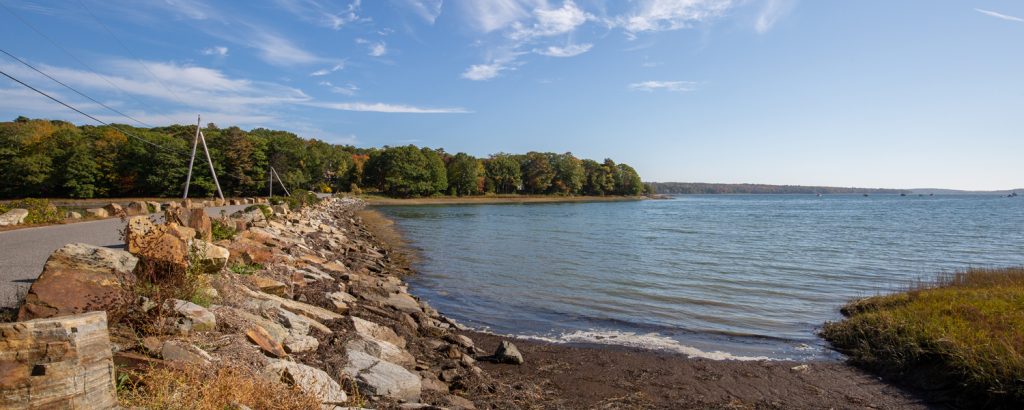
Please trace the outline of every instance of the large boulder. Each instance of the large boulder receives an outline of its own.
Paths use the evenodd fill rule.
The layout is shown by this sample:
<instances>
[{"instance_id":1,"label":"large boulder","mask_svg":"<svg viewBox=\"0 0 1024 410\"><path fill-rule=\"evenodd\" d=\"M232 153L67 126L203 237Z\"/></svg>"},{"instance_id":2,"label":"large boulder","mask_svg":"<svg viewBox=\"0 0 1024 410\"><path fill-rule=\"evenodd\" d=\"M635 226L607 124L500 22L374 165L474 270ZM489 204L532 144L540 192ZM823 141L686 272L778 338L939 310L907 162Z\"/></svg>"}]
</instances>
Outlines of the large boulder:
<instances>
[{"instance_id":1,"label":"large boulder","mask_svg":"<svg viewBox=\"0 0 1024 410\"><path fill-rule=\"evenodd\" d=\"M348 360L343 372L354 379L362 392L367 395L380 396L411 402L419 401L422 387L421 378L417 375L398 365L375 357L363 352L350 350L346 352Z\"/></svg>"},{"instance_id":2,"label":"large boulder","mask_svg":"<svg viewBox=\"0 0 1024 410\"><path fill-rule=\"evenodd\" d=\"M85 210L87 216L94 218L106 218L110 216L105 208L89 208Z\"/></svg>"},{"instance_id":3,"label":"large boulder","mask_svg":"<svg viewBox=\"0 0 1024 410\"><path fill-rule=\"evenodd\" d=\"M29 214L28 210L19 208L15 208L10 210L4 214L0 215L0 226L9 226L22 224L26 218Z\"/></svg>"},{"instance_id":4,"label":"large boulder","mask_svg":"<svg viewBox=\"0 0 1024 410\"><path fill-rule=\"evenodd\" d=\"M503 363L519 365L524 363L524 359L523 356L515 345L507 341L502 341L501 343L492 356L492 360L498 363Z\"/></svg>"},{"instance_id":5,"label":"large boulder","mask_svg":"<svg viewBox=\"0 0 1024 410\"><path fill-rule=\"evenodd\" d=\"M129 216L145 215L149 214L148 207L146 203L142 201L134 201L130 202L125 211Z\"/></svg>"},{"instance_id":6,"label":"large boulder","mask_svg":"<svg viewBox=\"0 0 1024 410\"><path fill-rule=\"evenodd\" d=\"M120 204L112 203L103 207L107 212L110 216L118 216L124 214L124 211Z\"/></svg>"},{"instance_id":7,"label":"large boulder","mask_svg":"<svg viewBox=\"0 0 1024 410\"><path fill-rule=\"evenodd\" d=\"M79 243L71 243L54 252L48 259L40 276L32 285L19 312L18 319L22 321L32 319L71 315L98 310L106 310L123 302L124 291L134 280L133 272L139 260L128 252Z\"/></svg>"},{"instance_id":8,"label":"large boulder","mask_svg":"<svg viewBox=\"0 0 1024 410\"><path fill-rule=\"evenodd\" d=\"M107 321L105 312L92 312L71 316L0 324L0 408L7 409L45 408L50 409L117 409L118 405L115 393L114 365L111 346L107 329Z\"/></svg>"},{"instance_id":9,"label":"large boulder","mask_svg":"<svg viewBox=\"0 0 1024 410\"><path fill-rule=\"evenodd\" d=\"M147 204L149 209L151 209L154 213L158 213L161 212L162 207L160 203L159 202L151 201L147 201L146 204Z\"/></svg>"},{"instance_id":10,"label":"large boulder","mask_svg":"<svg viewBox=\"0 0 1024 410\"><path fill-rule=\"evenodd\" d=\"M194 229L197 233L198 238L208 241L212 241L212 221L203 208L173 208L165 211L165 218L167 222L171 222Z\"/></svg>"},{"instance_id":11,"label":"large boulder","mask_svg":"<svg viewBox=\"0 0 1024 410\"><path fill-rule=\"evenodd\" d=\"M415 365L415 358L408 352L398 347L391 343L375 339L363 337L358 337L346 343L345 347L347 351L359 351L380 359L390 362L405 366L411 366Z\"/></svg>"},{"instance_id":12,"label":"large boulder","mask_svg":"<svg viewBox=\"0 0 1024 410\"><path fill-rule=\"evenodd\" d=\"M125 232L126 249L131 253L136 254L140 251L140 241L151 231L155 228L155 224L146 216L134 216L128 220Z\"/></svg>"},{"instance_id":13,"label":"large boulder","mask_svg":"<svg viewBox=\"0 0 1024 410\"><path fill-rule=\"evenodd\" d=\"M388 342L400 348L403 348L407 345L405 339L399 336L390 328L353 316L351 321L357 335L361 336L368 339L373 339Z\"/></svg>"},{"instance_id":14,"label":"large boulder","mask_svg":"<svg viewBox=\"0 0 1024 410\"><path fill-rule=\"evenodd\" d=\"M215 245L206 241L197 239L192 243L195 254L198 259L196 262L205 273L218 273L227 265L230 255L228 250L220 246Z\"/></svg>"},{"instance_id":15,"label":"large boulder","mask_svg":"<svg viewBox=\"0 0 1024 410\"><path fill-rule=\"evenodd\" d=\"M135 254L142 260L146 273L151 276L149 280L157 280L168 275L177 275L184 274L189 266L189 243L172 224L157 225L144 236L137 241L139 251Z\"/></svg>"},{"instance_id":16,"label":"large boulder","mask_svg":"<svg viewBox=\"0 0 1024 410\"><path fill-rule=\"evenodd\" d=\"M261 376L267 379L284 383L298 388L311 395L317 397L325 408L330 408L341 405L347 401L347 395L341 387L330 375L323 371L303 364L281 360L270 364L261 371Z\"/></svg>"}]
</instances>

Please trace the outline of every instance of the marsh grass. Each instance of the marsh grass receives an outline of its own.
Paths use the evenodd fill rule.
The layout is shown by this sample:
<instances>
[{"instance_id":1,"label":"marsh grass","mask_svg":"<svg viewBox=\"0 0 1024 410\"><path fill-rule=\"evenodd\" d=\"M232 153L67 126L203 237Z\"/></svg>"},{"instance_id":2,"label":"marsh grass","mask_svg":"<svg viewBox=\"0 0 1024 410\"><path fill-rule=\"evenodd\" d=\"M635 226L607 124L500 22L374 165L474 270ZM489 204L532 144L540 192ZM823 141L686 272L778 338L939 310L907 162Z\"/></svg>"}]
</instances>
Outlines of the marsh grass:
<instances>
[{"instance_id":1,"label":"marsh grass","mask_svg":"<svg viewBox=\"0 0 1024 410\"><path fill-rule=\"evenodd\" d=\"M238 368L205 369L197 367L179 368L155 368L140 374L121 373L118 378L118 400L123 408L218 410L236 408L241 404L253 409L320 409L320 400L298 389L265 379L251 372Z\"/></svg>"},{"instance_id":2,"label":"marsh grass","mask_svg":"<svg viewBox=\"0 0 1024 410\"><path fill-rule=\"evenodd\" d=\"M941 275L935 283L921 283L904 292L854 301L841 308L846 320L827 323L820 334L839 350L847 354L853 363L931 390L943 390L950 400L966 406L1019 407L1024 401L1024 267L998 269L973 269Z\"/></svg>"}]
</instances>

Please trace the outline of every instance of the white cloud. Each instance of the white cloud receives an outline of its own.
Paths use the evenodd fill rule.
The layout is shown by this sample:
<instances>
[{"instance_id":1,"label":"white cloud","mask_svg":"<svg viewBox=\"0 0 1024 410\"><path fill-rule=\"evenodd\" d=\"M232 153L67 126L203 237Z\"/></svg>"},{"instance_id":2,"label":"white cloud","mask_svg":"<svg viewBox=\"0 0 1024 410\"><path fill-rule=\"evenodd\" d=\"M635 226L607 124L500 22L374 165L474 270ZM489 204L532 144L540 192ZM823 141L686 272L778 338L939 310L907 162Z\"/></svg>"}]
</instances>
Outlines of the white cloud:
<instances>
[{"instance_id":1,"label":"white cloud","mask_svg":"<svg viewBox=\"0 0 1024 410\"><path fill-rule=\"evenodd\" d=\"M229 51L228 47L222 46L217 46L208 48L202 50L202 54L206 55L227 56Z\"/></svg>"},{"instance_id":2,"label":"white cloud","mask_svg":"<svg viewBox=\"0 0 1024 410\"><path fill-rule=\"evenodd\" d=\"M387 49L386 44L382 41L370 45L370 50L369 55L375 57L381 57L387 53Z\"/></svg>"},{"instance_id":3,"label":"white cloud","mask_svg":"<svg viewBox=\"0 0 1024 410\"><path fill-rule=\"evenodd\" d=\"M404 0L404 3L417 15L430 24L434 24L436 20L442 12L443 0Z\"/></svg>"},{"instance_id":4,"label":"white cloud","mask_svg":"<svg viewBox=\"0 0 1024 410\"><path fill-rule=\"evenodd\" d=\"M505 27L513 22L530 16L528 9L520 1L514 0L491 0L487 1L467 1L461 2L468 17L478 29L486 33Z\"/></svg>"},{"instance_id":5,"label":"white cloud","mask_svg":"<svg viewBox=\"0 0 1024 410\"><path fill-rule=\"evenodd\" d=\"M593 46L593 44L572 44L564 47L552 46L541 49L537 49L533 50L538 54L554 57L573 57L584 53L590 50Z\"/></svg>"},{"instance_id":6,"label":"white cloud","mask_svg":"<svg viewBox=\"0 0 1024 410\"><path fill-rule=\"evenodd\" d=\"M340 7L329 2L325 2L317 0L277 0L278 5L287 11L297 16L302 20L335 30L339 30L350 23L365 20L359 15L359 11L361 4L361 0L354 0L347 4Z\"/></svg>"},{"instance_id":7,"label":"white cloud","mask_svg":"<svg viewBox=\"0 0 1024 410\"><path fill-rule=\"evenodd\" d=\"M281 66L287 66L316 63L326 61L326 59L320 57L295 45L288 39L266 32L257 32L253 35L258 38L249 44L260 51L260 55L263 60L271 64Z\"/></svg>"},{"instance_id":8,"label":"white cloud","mask_svg":"<svg viewBox=\"0 0 1024 410\"><path fill-rule=\"evenodd\" d=\"M347 111L366 112L389 113L437 114L455 114L472 113L464 108L429 108L398 104L357 102L345 103L317 102L305 104L308 105L328 109Z\"/></svg>"},{"instance_id":9,"label":"white cloud","mask_svg":"<svg viewBox=\"0 0 1024 410\"><path fill-rule=\"evenodd\" d=\"M191 0L164 0L163 5L166 9L175 11L189 18L197 20L204 20L216 17L217 13L210 7L201 1Z\"/></svg>"},{"instance_id":10,"label":"white cloud","mask_svg":"<svg viewBox=\"0 0 1024 410\"><path fill-rule=\"evenodd\" d=\"M1018 22L1024 22L1024 18L1008 15L992 11L981 9L976 8L975 11L993 17L1009 21Z\"/></svg>"},{"instance_id":11,"label":"white cloud","mask_svg":"<svg viewBox=\"0 0 1024 410\"><path fill-rule=\"evenodd\" d=\"M552 36L570 33L583 24L594 17L580 9L572 0L566 0L560 8L537 8L532 12L536 22L531 25L526 25L517 21L512 23L513 31L508 35L513 40L526 40L538 37Z\"/></svg>"},{"instance_id":12,"label":"white cloud","mask_svg":"<svg viewBox=\"0 0 1024 410\"><path fill-rule=\"evenodd\" d=\"M755 21L754 28L759 34L763 34L770 30L779 19L788 14L795 4L795 0L766 0Z\"/></svg>"},{"instance_id":13,"label":"white cloud","mask_svg":"<svg viewBox=\"0 0 1024 410\"><path fill-rule=\"evenodd\" d=\"M475 81L482 81L492 79L498 76L500 72L511 68L498 62L494 62L490 64L484 64L472 65L461 75L463 78Z\"/></svg>"},{"instance_id":14,"label":"white cloud","mask_svg":"<svg viewBox=\"0 0 1024 410\"><path fill-rule=\"evenodd\" d=\"M335 72L344 68L344 63L339 63L329 68L325 68L317 70L311 73L310 72L310 76L323 76Z\"/></svg>"},{"instance_id":15,"label":"white cloud","mask_svg":"<svg viewBox=\"0 0 1024 410\"><path fill-rule=\"evenodd\" d=\"M690 27L692 24L706 21L721 16L734 5L734 1L730 0L641 0L637 8L633 12L608 20L609 25L623 28L631 36L642 32L674 30Z\"/></svg>"},{"instance_id":16,"label":"white cloud","mask_svg":"<svg viewBox=\"0 0 1024 410\"><path fill-rule=\"evenodd\" d=\"M629 85L629 88L633 90L651 92L659 90L678 92L684 92L696 90L697 83L690 81L643 81L645 82L634 83Z\"/></svg>"},{"instance_id":17,"label":"white cloud","mask_svg":"<svg viewBox=\"0 0 1024 410\"><path fill-rule=\"evenodd\" d=\"M344 95L349 96L355 95L359 88L356 86L350 83L343 86L337 86L332 83L328 81L323 81L319 83L319 84L327 88L332 92Z\"/></svg>"}]
</instances>

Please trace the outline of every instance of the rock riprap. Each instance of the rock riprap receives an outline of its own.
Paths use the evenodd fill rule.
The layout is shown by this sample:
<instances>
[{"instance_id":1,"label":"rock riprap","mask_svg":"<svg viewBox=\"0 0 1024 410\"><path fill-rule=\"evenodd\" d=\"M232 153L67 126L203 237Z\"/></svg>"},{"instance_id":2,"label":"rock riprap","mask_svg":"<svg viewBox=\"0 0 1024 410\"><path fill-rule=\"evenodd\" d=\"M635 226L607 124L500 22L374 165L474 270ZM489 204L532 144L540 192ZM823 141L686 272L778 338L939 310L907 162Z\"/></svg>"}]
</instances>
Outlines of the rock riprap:
<instances>
[{"instance_id":1,"label":"rock riprap","mask_svg":"<svg viewBox=\"0 0 1024 410\"><path fill-rule=\"evenodd\" d=\"M72 243L60 248L49 257L40 276L31 286L18 315L18 320L27 320L77 314L90 311L111 309L124 301L125 284L134 281L133 272L139 259L128 252L80 243Z\"/></svg>"}]
</instances>

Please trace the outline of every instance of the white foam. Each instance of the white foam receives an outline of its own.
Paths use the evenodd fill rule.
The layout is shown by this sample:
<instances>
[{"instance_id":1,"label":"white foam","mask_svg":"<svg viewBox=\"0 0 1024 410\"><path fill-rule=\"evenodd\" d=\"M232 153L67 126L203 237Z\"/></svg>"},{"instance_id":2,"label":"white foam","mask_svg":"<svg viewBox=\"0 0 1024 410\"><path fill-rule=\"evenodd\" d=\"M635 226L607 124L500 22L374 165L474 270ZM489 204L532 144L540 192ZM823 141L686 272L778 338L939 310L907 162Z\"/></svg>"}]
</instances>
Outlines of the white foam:
<instances>
[{"instance_id":1,"label":"white foam","mask_svg":"<svg viewBox=\"0 0 1024 410\"><path fill-rule=\"evenodd\" d=\"M763 356L751 356L735 355L731 353L719 351L706 351L682 344L675 340L655 333L639 334L632 332L627 332L607 330L590 330L565 333L555 337L535 336L526 336L516 335L516 337L560 344L569 343L584 343L622 346L674 352L683 354L691 358L702 358L715 360L760 361L773 359Z\"/></svg>"}]
</instances>

